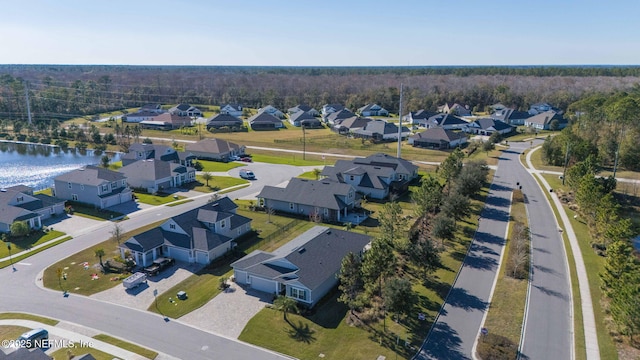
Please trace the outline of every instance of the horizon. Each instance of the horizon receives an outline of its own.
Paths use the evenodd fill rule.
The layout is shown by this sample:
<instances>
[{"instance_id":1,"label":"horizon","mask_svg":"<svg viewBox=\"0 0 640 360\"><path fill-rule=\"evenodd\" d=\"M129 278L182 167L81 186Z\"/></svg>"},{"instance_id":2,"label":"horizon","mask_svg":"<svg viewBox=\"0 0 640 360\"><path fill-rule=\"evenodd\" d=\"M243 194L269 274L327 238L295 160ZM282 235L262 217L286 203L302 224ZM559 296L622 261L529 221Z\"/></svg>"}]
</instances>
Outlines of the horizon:
<instances>
[{"instance_id":1,"label":"horizon","mask_svg":"<svg viewBox=\"0 0 640 360\"><path fill-rule=\"evenodd\" d=\"M634 17L640 10L640 1L622 0L614 6L591 0L581 2L540 0L533 5L502 0L477 1L462 0L453 5L434 1L402 0L392 4L379 0L324 1L321 5L285 0L271 3L255 0L245 0L241 4L228 0L186 0L178 6L167 0L91 2L25 0L6 4L2 8L8 16L0 25L5 52L0 55L1 64L64 65L216 66L394 67L461 66L570 66L574 64L620 66L637 63L640 58L640 23Z\"/></svg>"}]
</instances>

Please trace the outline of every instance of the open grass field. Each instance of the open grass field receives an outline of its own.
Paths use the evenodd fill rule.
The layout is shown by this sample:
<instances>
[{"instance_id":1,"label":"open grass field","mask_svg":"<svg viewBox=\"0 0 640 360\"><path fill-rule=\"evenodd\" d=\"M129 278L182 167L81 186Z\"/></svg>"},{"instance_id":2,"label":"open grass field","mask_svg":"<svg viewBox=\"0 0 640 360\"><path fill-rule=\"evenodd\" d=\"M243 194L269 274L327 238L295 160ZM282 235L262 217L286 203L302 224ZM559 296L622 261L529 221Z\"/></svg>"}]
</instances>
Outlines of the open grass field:
<instances>
[{"instance_id":1,"label":"open grass field","mask_svg":"<svg viewBox=\"0 0 640 360\"><path fill-rule=\"evenodd\" d=\"M116 240L108 239L101 243L74 254L52 265L45 270L43 276L43 282L44 286L50 289L62 291L66 291L83 295L91 295L110 288L119 284L129 274L102 274L99 260L94 253L98 249L104 249L105 255L102 262L115 257L119 257ZM130 237L158 226L163 220L157 222L135 230L130 232L124 233L122 237L123 241ZM65 280L58 277L58 269L67 275Z\"/></svg>"},{"instance_id":2,"label":"open grass field","mask_svg":"<svg viewBox=\"0 0 640 360\"><path fill-rule=\"evenodd\" d=\"M42 244L54 239L65 235L65 233L58 231L52 230L47 232L41 231L36 231L28 235L28 236L16 238L11 236L7 238L11 245L11 253L16 254L22 251L31 249L35 246ZM0 258L9 257L9 250L7 245L3 243L3 246L0 246Z\"/></svg>"}]
</instances>

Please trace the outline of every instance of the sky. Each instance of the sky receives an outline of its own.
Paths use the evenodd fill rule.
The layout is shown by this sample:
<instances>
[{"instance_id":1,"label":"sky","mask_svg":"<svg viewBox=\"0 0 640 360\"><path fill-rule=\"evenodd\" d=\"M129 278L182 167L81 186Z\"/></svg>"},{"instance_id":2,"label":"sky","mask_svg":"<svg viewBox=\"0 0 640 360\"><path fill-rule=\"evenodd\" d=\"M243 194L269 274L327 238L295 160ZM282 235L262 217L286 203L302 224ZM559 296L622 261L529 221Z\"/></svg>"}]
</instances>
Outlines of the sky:
<instances>
[{"instance_id":1,"label":"sky","mask_svg":"<svg viewBox=\"0 0 640 360\"><path fill-rule=\"evenodd\" d=\"M158 0L55 0L13 0L0 3L3 18L0 22L0 64L90 64L284 66L426 66L451 65L640 65L640 0L619 0L612 2L585 0L395 0L391 1L367 0L192 0L180 1Z\"/></svg>"}]
</instances>

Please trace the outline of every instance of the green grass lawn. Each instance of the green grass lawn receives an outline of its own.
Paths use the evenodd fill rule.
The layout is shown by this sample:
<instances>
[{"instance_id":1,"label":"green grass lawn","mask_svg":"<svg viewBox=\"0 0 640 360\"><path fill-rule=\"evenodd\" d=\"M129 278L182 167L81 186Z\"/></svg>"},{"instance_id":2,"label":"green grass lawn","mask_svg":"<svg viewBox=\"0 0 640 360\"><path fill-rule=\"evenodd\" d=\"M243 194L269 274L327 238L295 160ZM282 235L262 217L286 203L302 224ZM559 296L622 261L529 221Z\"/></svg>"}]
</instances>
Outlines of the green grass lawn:
<instances>
[{"instance_id":1,"label":"green grass lawn","mask_svg":"<svg viewBox=\"0 0 640 360\"><path fill-rule=\"evenodd\" d=\"M309 172L305 172L297 176L299 178L301 178L313 180L318 180L318 177L316 176L314 171L307 171Z\"/></svg>"},{"instance_id":2,"label":"green grass lawn","mask_svg":"<svg viewBox=\"0 0 640 360\"><path fill-rule=\"evenodd\" d=\"M119 256L117 249L117 243L111 239L107 239L101 243L74 254L56 263L45 269L43 277L43 283L45 287L55 290L66 291L83 295L91 295L120 284L122 279L126 278L129 274L102 274L98 259L95 255L95 251L101 248L106 252L102 262ZM157 222L124 234L122 235L123 242L130 237L158 226L163 220ZM66 280L58 278L58 268L68 275ZM98 279L92 280L92 274L98 274ZM89 266L85 269L84 263Z\"/></svg>"},{"instance_id":3,"label":"green grass lawn","mask_svg":"<svg viewBox=\"0 0 640 360\"><path fill-rule=\"evenodd\" d=\"M12 259L7 260L0 262L0 269L11 265L11 263L15 263L38 253L46 250L61 243L72 239L72 236L67 236L60 239L37 248L38 249L33 249L21 255L17 256L13 256Z\"/></svg>"},{"instance_id":4,"label":"green grass lawn","mask_svg":"<svg viewBox=\"0 0 640 360\"><path fill-rule=\"evenodd\" d=\"M228 188L234 186L246 184L251 183L247 180L233 177L225 176L213 176L207 183L201 175L196 175L196 182L188 184L188 188L195 191L204 192L204 193L217 191Z\"/></svg>"},{"instance_id":5,"label":"green grass lawn","mask_svg":"<svg viewBox=\"0 0 640 360\"><path fill-rule=\"evenodd\" d=\"M83 204L75 202L67 201L67 206L71 205L73 209L73 215L75 215L92 219L101 221L105 220L109 220L123 216L124 214L117 212L105 209L98 209L90 205Z\"/></svg>"},{"instance_id":6,"label":"green grass lawn","mask_svg":"<svg viewBox=\"0 0 640 360\"><path fill-rule=\"evenodd\" d=\"M289 153L277 152L276 154L252 153L252 157L253 161L258 162L262 162L276 164L285 164L297 166L307 166L324 165L325 162L321 160L321 156L313 155L306 155L303 161L303 154L295 153Z\"/></svg>"},{"instance_id":7,"label":"green grass lawn","mask_svg":"<svg viewBox=\"0 0 640 360\"><path fill-rule=\"evenodd\" d=\"M52 326L58 325L59 321L52 319L35 315L24 313L0 313L0 319L15 319L35 321Z\"/></svg>"},{"instance_id":8,"label":"green grass lawn","mask_svg":"<svg viewBox=\"0 0 640 360\"><path fill-rule=\"evenodd\" d=\"M202 160L197 160L203 167L203 172L225 172L230 170L234 168L244 166L244 164L236 162L228 162L228 163L212 161Z\"/></svg>"},{"instance_id":9,"label":"green grass lawn","mask_svg":"<svg viewBox=\"0 0 640 360\"><path fill-rule=\"evenodd\" d=\"M96 360L109 360L118 359L118 358L110 354L101 351L94 348L81 348L73 349L61 348L53 352L50 356L55 360L64 360L69 359L69 353L73 356L78 356L83 355L88 353L92 355Z\"/></svg>"},{"instance_id":10,"label":"green grass lawn","mask_svg":"<svg viewBox=\"0 0 640 360\"><path fill-rule=\"evenodd\" d=\"M0 341L9 340L14 340L21 336L20 335L32 329L26 327L10 325L0 325ZM6 346L4 348L6 351Z\"/></svg>"},{"instance_id":11,"label":"green grass lawn","mask_svg":"<svg viewBox=\"0 0 640 360\"><path fill-rule=\"evenodd\" d=\"M139 202L155 206L160 205L166 204L178 200L185 199L186 197L178 195L168 194L164 193L160 193L156 195L149 194L141 192L135 192L135 196L136 196Z\"/></svg>"},{"instance_id":12,"label":"green grass lawn","mask_svg":"<svg viewBox=\"0 0 640 360\"><path fill-rule=\"evenodd\" d=\"M145 348L105 334L99 334L92 337L95 339L113 345L128 351L135 353L144 357L148 359L155 359L158 355L158 353L154 351Z\"/></svg>"},{"instance_id":13,"label":"green grass lawn","mask_svg":"<svg viewBox=\"0 0 640 360\"><path fill-rule=\"evenodd\" d=\"M515 344L519 344L524 315L528 284L528 280L516 279L506 274L506 264L508 263L509 249L512 245L510 240L506 244L502 263L498 274L498 278L484 326L493 334L504 336L510 340ZM518 222L523 223L528 228L528 221L524 202L514 200L511 209L511 219L509 229L509 239L513 238L513 223Z\"/></svg>"},{"instance_id":14,"label":"green grass lawn","mask_svg":"<svg viewBox=\"0 0 640 360\"><path fill-rule=\"evenodd\" d=\"M9 236L7 240L11 242L11 253L16 254L24 250L28 250L36 246L47 242L54 239L65 235L65 233L58 231L53 230L45 232L40 230L41 231L36 231L25 237L21 237L17 238L15 237ZM0 247L0 258L3 258L9 256L8 246L4 245Z\"/></svg>"}]
</instances>

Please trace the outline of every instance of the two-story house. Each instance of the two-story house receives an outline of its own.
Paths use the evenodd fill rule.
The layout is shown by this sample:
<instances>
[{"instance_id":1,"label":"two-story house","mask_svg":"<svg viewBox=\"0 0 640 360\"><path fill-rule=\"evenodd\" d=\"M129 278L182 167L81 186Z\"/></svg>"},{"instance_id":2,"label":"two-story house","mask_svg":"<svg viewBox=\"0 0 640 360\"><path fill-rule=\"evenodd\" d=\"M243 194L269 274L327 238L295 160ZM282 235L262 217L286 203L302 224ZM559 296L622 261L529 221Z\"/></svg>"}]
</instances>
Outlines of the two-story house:
<instances>
[{"instance_id":1,"label":"two-story house","mask_svg":"<svg viewBox=\"0 0 640 360\"><path fill-rule=\"evenodd\" d=\"M337 182L348 184L354 187L356 191L370 198L379 199L385 199L391 193L402 193L408 189L408 185L418 177L418 167L410 162L403 159L394 157L386 154L378 153L365 158L358 158L351 160L337 160L334 166L325 166L321 174L325 178Z\"/></svg>"},{"instance_id":2,"label":"two-story house","mask_svg":"<svg viewBox=\"0 0 640 360\"><path fill-rule=\"evenodd\" d=\"M243 106L239 104L225 104L227 105L220 106L220 114L226 114L231 115L237 118L240 118L243 114Z\"/></svg>"},{"instance_id":3,"label":"two-story house","mask_svg":"<svg viewBox=\"0 0 640 360\"><path fill-rule=\"evenodd\" d=\"M97 208L102 209L132 201L132 192L128 185L126 177L124 174L104 168L91 165L57 176L54 180L54 196L61 199L69 200L91 205Z\"/></svg>"},{"instance_id":4,"label":"two-story house","mask_svg":"<svg viewBox=\"0 0 640 360\"><path fill-rule=\"evenodd\" d=\"M158 227L134 236L119 245L120 254L124 258L129 254L139 265L147 266L159 257L171 257L178 261L190 263L207 264L231 250L235 245L234 240L251 231L251 219L236 213L237 205L227 197L223 197L207 204L168 219Z\"/></svg>"},{"instance_id":5,"label":"two-story house","mask_svg":"<svg viewBox=\"0 0 640 360\"><path fill-rule=\"evenodd\" d=\"M189 152L184 152L178 151L169 146L156 144L134 143L128 148L128 153L121 156L123 166L126 166L136 161L143 160L148 160L152 159L180 164L187 167L192 166L196 158L194 155Z\"/></svg>"},{"instance_id":6,"label":"two-story house","mask_svg":"<svg viewBox=\"0 0 640 360\"><path fill-rule=\"evenodd\" d=\"M322 118L326 118L329 114L337 112L346 108L341 104L324 104L321 110Z\"/></svg>"},{"instance_id":7,"label":"two-story house","mask_svg":"<svg viewBox=\"0 0 640 360\"><path fill-rule=\"evenodd\" d=\"M282 212L314 218L318 217L325 221L342 221L354 207L359 206L359 199L356 194L355 188L348 184L325 180L315 180L292 178L285 187L265 186L257 196L260 206Z\"/></svg>"},{"instance_id":8,"label":"two-story house","mask_svg":"<svg viewBox=\"0 0 640 360\"><path fill-rule=\"evenodd\" d=\"M196 180L196 169L176 163L152 159L136 161L120 168L118 172L123 173L127 178L127 182L129 186L135 189L143 189L149 193L154 193L171 188L178 187L192 182Z\"/></svg>"},{"instance_id":9,"label":"two-story house","mask_svg":"<svg viewBox=\"0 0 640 360\"><path fill-rule=\"evenodd\" d=\"M43 194L34 194L32 188L22 185L12 187L0 189L0 233L9 233L11 225L17 221L24 221L30 229L40 229L42 226L42 221L54 216L64 213L64 200Z\"/></svg>"}]
</instances>

